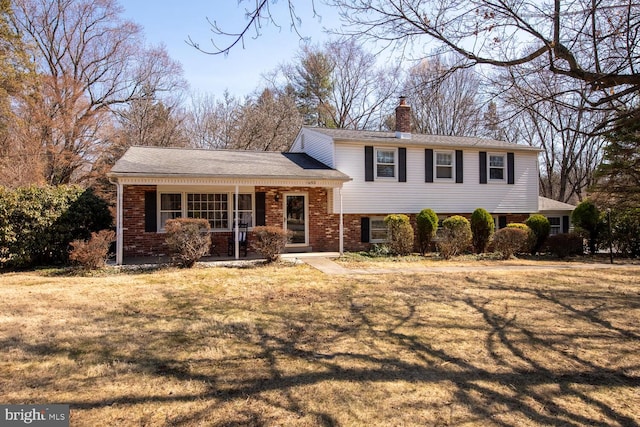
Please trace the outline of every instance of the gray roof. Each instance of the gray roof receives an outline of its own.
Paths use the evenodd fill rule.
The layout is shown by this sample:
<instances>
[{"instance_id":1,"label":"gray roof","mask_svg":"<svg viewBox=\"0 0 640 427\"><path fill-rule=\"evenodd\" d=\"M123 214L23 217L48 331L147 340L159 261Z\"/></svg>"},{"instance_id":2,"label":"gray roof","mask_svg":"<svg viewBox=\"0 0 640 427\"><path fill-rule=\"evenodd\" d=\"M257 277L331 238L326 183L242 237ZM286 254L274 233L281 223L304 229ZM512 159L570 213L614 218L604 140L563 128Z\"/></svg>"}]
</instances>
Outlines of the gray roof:
<instances>
[{"instance_id":1,"label":"gray roof","mask_svg":"<svg viewBox=\"0 0 640 427\"><path fill-rule=\"evenodd\" d=\"M538 210L539 212L552 211L573 211L575 208L575 206L570 204L565 203L551 199L545 197L539 196Z\"/></svg>"},{"instance_id":2,"label":"gray roof","mask_svg":"<svg viewBox=\"0 0 640 427\"><path fill-rule=\"evenodd\" d=\"M395 132L390 132L359 130L335 129L312 127L305 127L305 129L323 134L331 137L336 141L395 144L407 145L461 147L476 147L482 149L516 150L531 151L542 151L538 148L522 144L515 144L494 140L475 137L468 137L450 136L419 134L412 133L410 139L404 139L397 138Z\"/></svg>"},{"instance_id":3,"label":"gray roof","mask_svg":"<svg viewBox=\"0 0 640 427\"><path fill-rule=\"evenodd\" d=\"M128 149L126 153L118 160L111 170L109 176L157 176L192 177L290 179L331 180L349 181L349 177L341 172L335 170L303 153L293 153L217 150L149 147L135 146Z\"/></svg>"}]
</instances>

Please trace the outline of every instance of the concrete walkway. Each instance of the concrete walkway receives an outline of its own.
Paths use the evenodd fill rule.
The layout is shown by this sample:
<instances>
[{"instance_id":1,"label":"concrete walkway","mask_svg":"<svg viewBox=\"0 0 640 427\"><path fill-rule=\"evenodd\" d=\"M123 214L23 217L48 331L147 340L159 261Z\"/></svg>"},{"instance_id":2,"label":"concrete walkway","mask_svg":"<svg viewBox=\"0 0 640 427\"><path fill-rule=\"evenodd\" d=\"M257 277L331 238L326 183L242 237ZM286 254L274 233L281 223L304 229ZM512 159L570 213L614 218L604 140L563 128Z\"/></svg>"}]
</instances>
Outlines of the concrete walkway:
<instances>
[{"instance_id":1,"label":"concrete walkway","mask_svg":"<svg viewBox=\"0 0 640 427\"><path fill-rule=\"evenodd\" d=\"M545 264L536 265L472 266L415 267L386 269L382 268L354 269L348 269L328 258L321 256L310 256L308 257L297 257L302 261L322 272L328 275L356 275L379 274L406 274L429 273L449 273L472 272L501 271L530 271L551 270L600 269L623 268L631 268L640 269L640 265L630 264L581 263Z\"/></svg>"}]
</instances>

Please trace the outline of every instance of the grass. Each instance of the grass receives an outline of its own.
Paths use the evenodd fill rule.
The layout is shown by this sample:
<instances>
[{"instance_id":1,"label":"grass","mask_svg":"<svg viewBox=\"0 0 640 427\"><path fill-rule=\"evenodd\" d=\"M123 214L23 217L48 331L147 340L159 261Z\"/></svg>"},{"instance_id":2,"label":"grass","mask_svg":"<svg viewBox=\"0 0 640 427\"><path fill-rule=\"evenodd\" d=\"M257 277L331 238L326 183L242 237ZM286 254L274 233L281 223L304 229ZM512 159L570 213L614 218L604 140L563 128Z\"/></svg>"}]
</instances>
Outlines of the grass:
<instances>
[{"instance_id":1,"label":"grass","mask_svg":"<svg viewBox=\"0 0 640 427\"><path fill-rule=\"evenodd\" d=\"M3 403L70 403L72 425L203 425L226 426L246 425L359 426L382 425L476 425L488 426L567 425L639 425L640 370L640 267L549 271L495 271L435 274L327 276L304 265L277 265L243 269L209 268L70 277L50 271L1 274L0 327L0 393Z\"/></svg>"}]
</instances>

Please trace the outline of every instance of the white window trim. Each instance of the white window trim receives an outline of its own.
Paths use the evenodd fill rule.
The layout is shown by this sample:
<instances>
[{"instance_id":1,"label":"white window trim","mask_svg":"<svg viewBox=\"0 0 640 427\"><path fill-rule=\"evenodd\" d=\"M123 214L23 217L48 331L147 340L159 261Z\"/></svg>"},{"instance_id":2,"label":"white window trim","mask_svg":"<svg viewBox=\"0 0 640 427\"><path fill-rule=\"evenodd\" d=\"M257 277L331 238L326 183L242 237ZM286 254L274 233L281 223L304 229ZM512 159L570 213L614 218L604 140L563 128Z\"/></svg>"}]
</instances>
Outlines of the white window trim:
<instances>
[{"instance_id":1,"label":"white window trim","mask_svg":"<svg viewBox=\"0 0 640 427\"><path fill-rule=\"evenodd\" d=\"M506 152L502 153L498 152L493 152L491 153L487 153L487 182L492 183L490 182L497 183L507 183L507 176L508 172L507 167L507 156ZM499 156L503 158L503 178L499 179L491 178L491 156Z\"/></svg>"},{"instance_id":2,"label":"white window trim","mask_svg":"<svg viewBox=\"0 0 640 427\"><path fill-rule=\"evenodd\" d=\"M162 223L161 208L161 200L163 194L181 194L181 218L188 218L188 211L187 202L188 194L227 194L228 228L211 229L210 233L220 233L233 231L233 216L235 207L233 201L235 193L231 191L217 191L214 189L190 189L192 190L182 191L163 190L157 192L156 208L157 228L157 233L165 233L166 231ZM251 195L252 199L252 225L248 230L252 230L255 225L255 214L256 210L255 205L256 201L255 192L249 192L245 191L238 194L241 195Z\"/></svg>"},{"instance_id":3,"label":"white window trim","mask_svg":"<svg viewBox=\"0 0 640 427\"><path fill-rule=\"evenodd\" d=\"M369 242L372 243L385 243L389 240L387 239L374 239L373 236L373 230L374 232L373 224L374 220L377 221L382 221L384 224L384 216L376 216L374 217L370 217L369 220ZM386 224L385 226L385 231L386 229Z\"/></svg>"},{"instance_id":4,"label":"white window trim","mask_svg":"<svg viewBox=\"0 0 640 427\"><path fill-rule=\"evenodd\" d=\"M451 150L434 150L433 160L434 164L433 165L433 169L434 181L450 182L454 181L456 176L456 172L455 168L456 162L455 151ZM438 153L443 154L447 154L451 155L451 178L438 178L438 170L437 157Z\"/></svg>"},{"instance_id":5,"label":"white window trim","mask_svg":"<svg viewBox=\"0 0 640 427\"><path fill-rule=\"evenodd\" d=\"M398 181L398 152L397 148L389 147L374 147L374 174L375 180L388 181ZM394 177L382 177L378 176L378 157L377 155L378 151L390 151L394 153L394 164L393 162L394 170ZM388 165L388 163L381 163L384 165Z\"/></svg>"}]
</instances>

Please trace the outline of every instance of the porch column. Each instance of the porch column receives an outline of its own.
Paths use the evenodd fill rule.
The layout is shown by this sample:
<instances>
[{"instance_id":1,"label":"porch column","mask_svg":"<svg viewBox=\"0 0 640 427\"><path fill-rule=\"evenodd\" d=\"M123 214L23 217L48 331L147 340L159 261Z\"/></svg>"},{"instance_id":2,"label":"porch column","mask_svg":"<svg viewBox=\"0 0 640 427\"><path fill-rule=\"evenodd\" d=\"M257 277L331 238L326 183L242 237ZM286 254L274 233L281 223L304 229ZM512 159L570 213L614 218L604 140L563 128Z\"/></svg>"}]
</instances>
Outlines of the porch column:
<instances>
[{"instance_id":1,"label":"porch column","mask_svg":"<svg viewBox=\"0 0 640 427\"><path fill-rule=\"evenodd\" d=\"M338 188L340 200L340 204L339 227L339 251L340 255L343 255L344 249L344 237L343 214L343 206L342 187Z\"/></svg>"},{"instance_id":2,"label":"porch column","mask_svg":"<svg viewBox=\"0 0 640 427\"><path fill-rule=\"evenodd\" d=\"M116 215L116 265L122 265L123 261L123 194L123 185L119 182L117 182L117 192Z\"/></svg>"},{"instance_id":3,"label":"porch column","mask_svg":"<svg viewBox=\"0 0 640 427\"><path fill-rule=\"evenodd\" d=\"M239 217L238 219L239 197L239 187L237 184L235 187L234 214L234 224L235 256L235 260L239 260L240 251L239 248L239 229L238 225Z\"/></svg>"}]
</instances>

